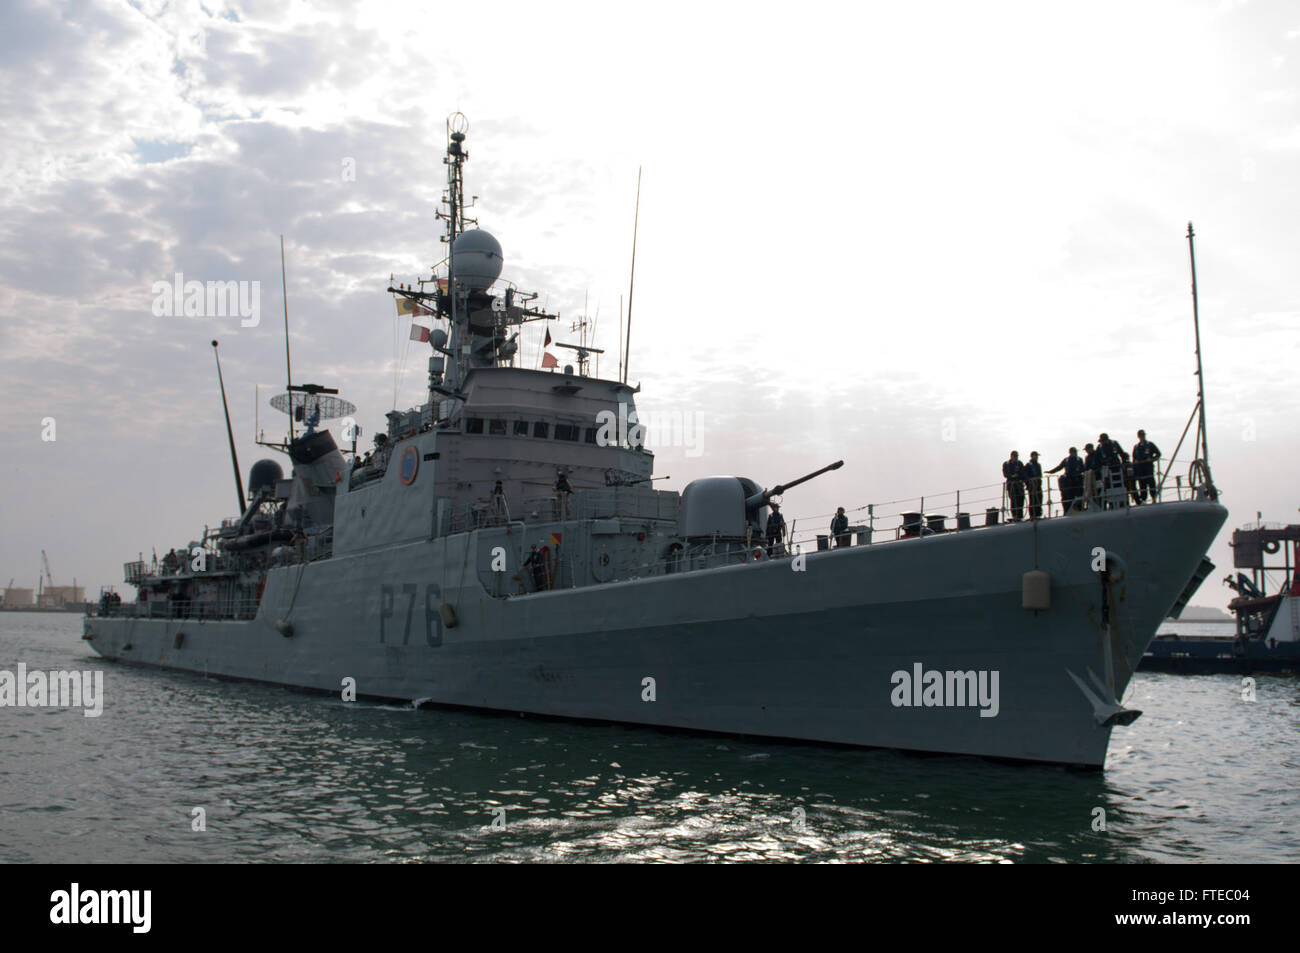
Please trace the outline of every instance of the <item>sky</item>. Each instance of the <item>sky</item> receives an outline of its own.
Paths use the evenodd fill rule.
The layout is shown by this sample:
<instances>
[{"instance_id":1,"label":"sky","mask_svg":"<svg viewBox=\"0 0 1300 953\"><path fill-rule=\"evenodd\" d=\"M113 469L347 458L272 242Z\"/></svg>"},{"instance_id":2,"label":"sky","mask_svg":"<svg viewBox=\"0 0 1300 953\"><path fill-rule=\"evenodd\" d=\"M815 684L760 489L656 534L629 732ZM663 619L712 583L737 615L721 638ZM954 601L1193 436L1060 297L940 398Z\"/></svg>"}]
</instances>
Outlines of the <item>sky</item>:
<instances>
[{"instance_id":1,"label":"sky","mask_svg":"<svg viewBox=\"0 0 1300 953\"><path fill-rule=\"evenodd\" d=\"M16 2L0 4L0 440L0 585L35 586L44 548L57 584L121 585L122 562L188 542L234 510L233 481L210 340L218 339L242 472L269 452L255 444L255 422L277 440L286 421L265 403L284 380L284 321L279 252L283 234L294 379L336 387L356 405L364 442L391 409L421 402L427 345L413 344L385 286L425 274L439 261L446 116L468 116L466 183L479 223L503 243L506 276L563 319L550 327L561 342L586 308L608 378L617 375L620 295L626 304L639 170L641 187L629 377L643 412L685 415L693 446L658 445L658 487L678 489L697 476L731 472L771 486L841 458L846 466L785 495L786 517L816 528L839 505L854 507L995 484L1009 450L1039 450L1048 465L1105 430L1130 446L1140 426L1170 455L1197 399L1186 225L1195 222L1210 461L1231 517L1210 554L1220 570L1193 603L1223 607L1231 528L1255 520L1297 523L1298 399L1292 379L1299 329L1300 8L1288 3L878 3L436 4L257 2ZM260 317L156 315L157 283L187 280L258 283ZM539 354L533 328L521 349L531 367Z\"/></svg>"}]
</instances>

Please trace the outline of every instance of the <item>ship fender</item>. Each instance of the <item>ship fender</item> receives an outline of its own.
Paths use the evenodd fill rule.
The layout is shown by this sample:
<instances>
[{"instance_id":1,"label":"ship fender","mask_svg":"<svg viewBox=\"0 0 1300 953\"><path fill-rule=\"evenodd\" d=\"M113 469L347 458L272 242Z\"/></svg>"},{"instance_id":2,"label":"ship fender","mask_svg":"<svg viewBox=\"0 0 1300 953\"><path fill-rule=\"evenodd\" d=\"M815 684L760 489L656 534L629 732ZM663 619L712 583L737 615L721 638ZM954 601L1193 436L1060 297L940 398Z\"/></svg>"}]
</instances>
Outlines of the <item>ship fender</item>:
<instances>
[{"instance_id":1,"label":"ship fender","mask_svg":"<svg viewBox=\"0 0 1300 953\"><path fill-rule=\"evenodd\" d=\"M1022 576L1022 609L1038 612L1050 609L1051 602L1050 598L1051 578L1049 571L1038 569L1026 571Z\"/></svg>"}]
</instances>

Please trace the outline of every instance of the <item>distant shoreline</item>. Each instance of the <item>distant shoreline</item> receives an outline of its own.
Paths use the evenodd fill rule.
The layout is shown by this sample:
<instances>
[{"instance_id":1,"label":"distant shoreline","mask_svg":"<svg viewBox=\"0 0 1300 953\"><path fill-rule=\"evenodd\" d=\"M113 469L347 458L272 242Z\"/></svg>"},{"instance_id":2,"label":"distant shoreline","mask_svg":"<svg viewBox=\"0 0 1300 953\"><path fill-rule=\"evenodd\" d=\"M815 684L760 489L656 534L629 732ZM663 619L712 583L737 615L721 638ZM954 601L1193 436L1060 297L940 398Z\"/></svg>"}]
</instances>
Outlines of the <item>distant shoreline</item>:
<instances>
[{"instance_id":1,"label":"distant shoreline","mask_svg":"<svg viewBox=\"0 0 1300 953\"><path fill-rule=\"evenodd\" d=\"M1218 608L1189 606L1185 608L1177 621L1188 622L1234 622L1236 616Z\"/></svg>"}]
</instances>

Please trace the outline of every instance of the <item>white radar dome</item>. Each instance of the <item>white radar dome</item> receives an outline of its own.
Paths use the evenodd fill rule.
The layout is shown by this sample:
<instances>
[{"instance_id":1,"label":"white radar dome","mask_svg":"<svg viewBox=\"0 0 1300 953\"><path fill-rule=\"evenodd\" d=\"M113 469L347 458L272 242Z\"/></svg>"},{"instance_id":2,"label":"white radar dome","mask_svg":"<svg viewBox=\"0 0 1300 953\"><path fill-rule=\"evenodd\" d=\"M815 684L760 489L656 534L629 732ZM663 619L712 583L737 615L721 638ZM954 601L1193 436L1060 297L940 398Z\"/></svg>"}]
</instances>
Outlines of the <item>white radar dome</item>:
<instances>
[{"instance_id":1,"label":"white radar dome","mask_svg":"<svg viewBox=\"0 0 1300 953\"><path fill-rule=\"evenodd\" d=\"M464 232L455 239L452 251L455 276L458 286L475 291L485 291L498 279L503 266L503 257L500 243L489 233L481 228Z\"/></svg>"}]
</instances>

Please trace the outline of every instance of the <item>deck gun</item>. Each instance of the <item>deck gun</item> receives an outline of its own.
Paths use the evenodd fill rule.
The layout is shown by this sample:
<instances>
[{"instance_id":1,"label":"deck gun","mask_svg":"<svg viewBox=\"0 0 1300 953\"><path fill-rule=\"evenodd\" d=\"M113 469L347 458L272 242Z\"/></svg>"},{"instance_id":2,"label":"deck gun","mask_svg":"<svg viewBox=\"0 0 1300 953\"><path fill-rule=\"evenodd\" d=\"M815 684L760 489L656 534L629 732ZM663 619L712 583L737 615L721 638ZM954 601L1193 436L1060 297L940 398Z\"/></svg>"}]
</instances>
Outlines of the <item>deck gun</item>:
<instances>
[{"instance_id":1,"label":"deck gun","mask_svg":"<svg viewBox=\"0 0 1300 953\"><path fill-rule=\"evenodd\" d=\"M842 459L806 475L784 484L779 484L769 489L748 496L745 501L746 510L753 511L768 504L772 497L781 495L789 489L806 482L826 472L838 469L844 465Z\"/></svg>"}]
</instances>

